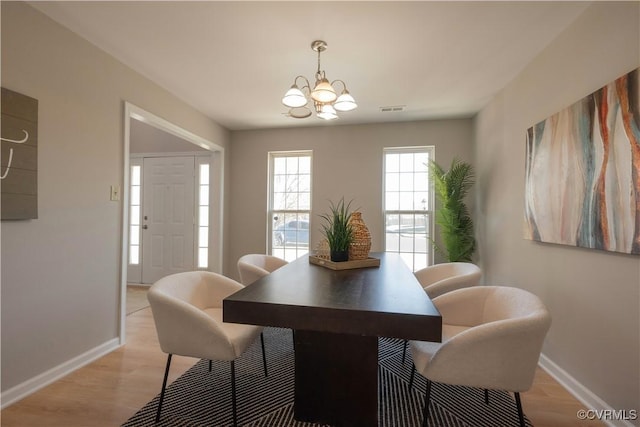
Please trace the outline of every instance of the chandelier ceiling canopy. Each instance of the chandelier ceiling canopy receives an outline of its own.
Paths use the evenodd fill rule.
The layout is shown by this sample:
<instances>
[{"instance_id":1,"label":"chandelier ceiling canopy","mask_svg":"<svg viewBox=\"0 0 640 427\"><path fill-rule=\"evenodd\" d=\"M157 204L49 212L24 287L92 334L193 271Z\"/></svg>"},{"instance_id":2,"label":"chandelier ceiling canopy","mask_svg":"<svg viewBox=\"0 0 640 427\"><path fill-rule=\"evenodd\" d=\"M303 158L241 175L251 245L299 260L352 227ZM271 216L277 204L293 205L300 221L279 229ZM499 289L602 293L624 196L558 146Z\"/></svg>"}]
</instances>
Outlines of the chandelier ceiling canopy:
<instances>
[{"instance_id":1,"label":"chandelier ceiling canopy","mask_svg":"<svg viewBox=\"0 0 640 427\"><path fill-rule=\"evenodd\" d=\"M357 106L355 100L348 91L343 80L334 80L331 84L326 77L325 72L320 70L320 55L327 47L327 43L321 40L317 40L311 43L311 48L318 53L318 66L315 78L315 84L312 90L310 83L304 76L300 75L295 78L292 86L285 94L281 102L289 108L288 116L296 118L305 118L311 116L312 112L309 107L312 103L318 117L326 120L330 120L338 118L337 111L344 112L354 110ZM340 83L342 86L342 91L339 96L334 88L335 83ZM300 80L304 83L301 88L297 85Z\"/></svg>"}]
</instances>

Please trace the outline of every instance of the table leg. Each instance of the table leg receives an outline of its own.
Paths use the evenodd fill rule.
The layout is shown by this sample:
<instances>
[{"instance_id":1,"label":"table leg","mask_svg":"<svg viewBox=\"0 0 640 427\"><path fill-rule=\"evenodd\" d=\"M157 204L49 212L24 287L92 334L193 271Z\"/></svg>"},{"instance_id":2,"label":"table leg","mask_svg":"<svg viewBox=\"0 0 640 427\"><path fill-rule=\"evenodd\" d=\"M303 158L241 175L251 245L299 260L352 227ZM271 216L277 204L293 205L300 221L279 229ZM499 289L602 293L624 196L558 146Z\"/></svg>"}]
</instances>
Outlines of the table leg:
<instances>
[{"instance_id":1,"label":"table leg","mask_svg":"<svg viewBox=\"0 0 640 427\"><path fill-rule=\"evenodd\" d=\"M295 393L294 416L297 420L310 422L325 423L338 426L377 426L378 408L378 359L378 337L339 334L311 331L295 330Z\"/></svg>"}]
</instances>

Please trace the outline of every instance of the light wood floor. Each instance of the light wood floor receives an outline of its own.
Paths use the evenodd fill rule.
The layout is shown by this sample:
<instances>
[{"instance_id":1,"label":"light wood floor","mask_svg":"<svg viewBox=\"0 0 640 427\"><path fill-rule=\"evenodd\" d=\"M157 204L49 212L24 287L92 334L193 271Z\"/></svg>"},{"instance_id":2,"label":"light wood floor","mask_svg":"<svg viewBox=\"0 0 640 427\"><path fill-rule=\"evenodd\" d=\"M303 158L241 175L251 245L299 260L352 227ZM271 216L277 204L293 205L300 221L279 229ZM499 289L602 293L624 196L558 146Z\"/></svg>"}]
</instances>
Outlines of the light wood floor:
<instances>
[{"instance_id":1,"label":"light wood floor","mask_svg":"<svg viewBox=\"0 0 640 427\"><path fill-rule=\"evenodd\" d=\"M53 426L68 427L119 426L159 392L167 356L160 351L150 308L143 308L127 317L127 345L80 369L3 410L0 414L2 427L42 427ZM578 421L575 413L584 407L545 372L539 368L532 389L522 394L524 411L536 427L589 426L603 425L597 422ZM168 381L173 381L195 363L196 359L174 356Z\"/></svg>"},{"instance_id":2,"label":"light wood floor","mask_svg":"<svg viewBox=\"0 0 640 427\"><path fill-rule=\"evenodd\" d=\"M141 309L149 306L146 294L150 286L133 284L128 284L126 292L126 310L127 316Z\"/></svg>"}]
</instances>

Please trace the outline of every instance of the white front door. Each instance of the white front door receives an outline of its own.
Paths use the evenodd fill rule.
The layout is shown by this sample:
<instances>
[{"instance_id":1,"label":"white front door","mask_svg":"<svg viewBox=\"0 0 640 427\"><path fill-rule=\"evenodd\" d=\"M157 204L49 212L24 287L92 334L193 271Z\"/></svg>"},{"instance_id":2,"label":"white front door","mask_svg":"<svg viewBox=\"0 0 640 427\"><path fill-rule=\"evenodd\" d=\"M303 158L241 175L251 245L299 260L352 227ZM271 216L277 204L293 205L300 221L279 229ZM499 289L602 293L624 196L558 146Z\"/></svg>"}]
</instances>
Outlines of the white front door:
<instances>
[{"instance_id":1,"label":"white front door","mask_svg":"<svg viewBox=\"0 0 640 427\"><path fill-rule=\"evenodd\" d=\"M145 158L143 168L143 196L142 233L143 237L142 254L142 282L150 284L167 275L194 269L194 170L194 157L159 157L157 158Z\"/></svg>"}]
</instances>

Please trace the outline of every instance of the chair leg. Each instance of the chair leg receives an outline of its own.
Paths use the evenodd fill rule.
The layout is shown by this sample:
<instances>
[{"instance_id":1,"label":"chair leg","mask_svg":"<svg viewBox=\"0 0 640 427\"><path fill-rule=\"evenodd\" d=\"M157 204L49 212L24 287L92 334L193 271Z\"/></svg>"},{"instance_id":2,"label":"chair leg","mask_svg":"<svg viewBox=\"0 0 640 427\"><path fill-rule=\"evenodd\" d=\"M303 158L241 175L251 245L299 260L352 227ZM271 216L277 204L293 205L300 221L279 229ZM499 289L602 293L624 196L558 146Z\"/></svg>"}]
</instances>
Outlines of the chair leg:
<instances>
[{"instance_id":1,"label":"chair leg","mask_svg":"<svg viewBox=\"0 0 640 427\"><path fill-rule=\"evenodd\" d=\"M413 383L416 370L414 364L412 364L412 368L410 378L409 385L409 389L411 390Z\"/></svg>"},{"instance_id":2,"label":"chair leg","mask_svg":"<svg viewBox=\"0 0 640 427\"><path fill-rule=\"evenodd\" d=\"M426 393L425 397L425 401L423 413L423 421L422 426L424 427L428 427L429 409L430 398L431 386L431 382L428 378L427 380Z\"/></svg>"},{"instance_id":3,"label":"chair leg","mask_svg":"<svg viewBox=\"0 0 640 427\"><path fill-rule=\"evenodd\" d=\"M213 371L212 370L212 362L213 361L209 360L208 367L209 372Z\"/></svg>"},{"instance_id":4,"label":"chair leg","mask_svg":"<svg viewBox=\"0 0 640 427\"><path fill-rule=\"evenodd\" d=\"M489 405L489 394L488 389L484 389L484 394L485 404Z\"/></svg>"},{"instance_id":5,"label":"chair leg","mask_svg":"<svg viewBox=\"0 0 640 427\"><path fill-rule=\"evenodd\" d=\"M407 348L408 344L408 341L406 340L404 340L403 350L402 357L402 362L403 366L405 362Z\"/></svg>"},{"instance_id":6,"label":"chair leg","mask_svg":"<svg viewBox=\"0 0 640 427\"><path fill-rule=\"evenodd\" d=\"M158 423L160 419L161 411L162 406L165 393L165 390L169 372L172 356L172 354L168 354L168 356L165 370L161 393L156 415L155 422Z\"/></svg>"},{"instance_id":7,"label":"chair leg","mask_svg":"<svg viewBox=\"0 0 640 427\"><path fill-rule=\"evenodd\" d=\"M264 336L262 332L261 334L261 342L263 361L263 365L265 377L269 376L268 375L267 368L266 356L265 351Z\"/></svg>"},{"instance_id":8,"label":"chair leg","mask_svg":"<svg viewBox=\"0 0 640 427\"><path fill-rule=\"evenodd\" d=\"M231 371L232 393L232 406L233 422L233 426L236 427L237 425L237 417L236 396L236 392L235 369L235 361L231 361Z\"/></svg>"},{"instance_id":9,"label":"chair leg","mask_svg":"<svg viewBox=\"0 0 640 427\"><path fill-rule=\"evenodd\" d=\"M521 401L519 392L515 392L515 397L518 413L519 420L520 424L520 427L525 427L525 423L523 413Z\"/></svg>"}]
</instances>

